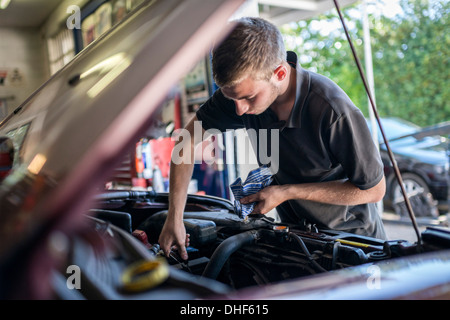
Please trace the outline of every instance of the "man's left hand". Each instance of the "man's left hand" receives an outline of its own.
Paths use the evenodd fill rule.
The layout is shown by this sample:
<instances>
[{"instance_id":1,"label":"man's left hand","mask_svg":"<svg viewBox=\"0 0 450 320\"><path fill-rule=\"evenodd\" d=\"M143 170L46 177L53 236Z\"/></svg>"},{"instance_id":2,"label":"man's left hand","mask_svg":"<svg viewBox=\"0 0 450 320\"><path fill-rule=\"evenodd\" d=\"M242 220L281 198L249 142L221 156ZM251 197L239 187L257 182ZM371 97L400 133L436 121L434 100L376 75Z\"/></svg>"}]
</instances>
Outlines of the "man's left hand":
<instances>
[{"instance_id":1,"label":"man's left hand","mask_svg":"<svg viewBox=\"0 0 450 320\"><path fill-rule=\"evenodd\" d=\"M287 195L283 190L283 186L269 186L254 194L244 197L239 201L243 204L249 204L255 202L257 202L251 214L265 214L269 212L283 202L287 200L285 196Z\"/></svg>"}]
</instances>

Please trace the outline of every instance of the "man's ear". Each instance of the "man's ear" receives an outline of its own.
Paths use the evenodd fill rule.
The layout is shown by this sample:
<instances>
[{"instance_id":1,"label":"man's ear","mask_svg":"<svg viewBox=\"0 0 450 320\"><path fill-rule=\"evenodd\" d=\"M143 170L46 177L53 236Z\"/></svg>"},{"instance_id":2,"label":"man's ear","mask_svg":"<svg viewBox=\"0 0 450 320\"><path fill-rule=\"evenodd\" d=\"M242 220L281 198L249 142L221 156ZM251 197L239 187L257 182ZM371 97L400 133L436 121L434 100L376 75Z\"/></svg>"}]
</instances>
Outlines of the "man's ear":
<instances>
[{"instance_id":1,"label":"man's ear","mask_svg":"<svg viewBox=\"0 0 450 320\"><path fill-rule=\"evenodd\" d=\"M283 65L279 65L274 71L274 75L277 80L280 81L284 80L288 74L286 66Z\"/></svg>"}]
</instances>

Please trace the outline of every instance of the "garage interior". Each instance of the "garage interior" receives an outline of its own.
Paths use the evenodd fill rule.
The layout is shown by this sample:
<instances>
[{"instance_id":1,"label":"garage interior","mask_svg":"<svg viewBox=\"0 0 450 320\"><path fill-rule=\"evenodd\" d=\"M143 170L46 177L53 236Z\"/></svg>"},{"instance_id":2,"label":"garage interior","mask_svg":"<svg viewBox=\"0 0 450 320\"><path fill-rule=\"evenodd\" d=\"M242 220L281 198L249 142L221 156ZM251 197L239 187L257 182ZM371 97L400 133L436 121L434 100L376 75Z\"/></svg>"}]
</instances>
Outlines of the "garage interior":
<instances>
[{"instance_id":1,"label":"garage interior","mask_svg":"<svg viewBox=\"0 0 450 320\"><path fill-rule=\"evenodd\" d=\"M137 0L14 0L9 1L1 0L1 4L8 7L0 11L0 91L0 121L13 111L54 74L66 65L80 52L122 19L143 1ZM177 129L182 128L197 109L213 92L216 88L212 80L209 57L204 57L177 87L176 94L162 107L160 115L148 135L137 141L135 151L124 156L122 166L118 167L109 181L105 182L106 188L151 189L163 192L168 192L169 162L174 143L171 134ZM334 8L332 1L322 0L248 0L236 14L236 16L262 16L278 26L294 21L306 19ZM239 176L245 177L248 172L256 166L256 162L232 165L221 165L219 160L212 165L202 162L195 166L193 179L190 188L190 193L204 194L227 198L233 197L227 186ZM383 213L387 220L387 229L392 224L393 237L399 237L414 240L414 232L407 222L404 231L400 222L390 218L390 213ZM227 156L236 157L243 145L235 145L232 140L242 141L237 136L231 137L224 136L224 141L215 141L227 145ZM68 22L77 23L76 8L80 8L80 28L69 28ZM340 6L354 4L357 0L340 0ZM440 223L428 221L425 225Z\"/></svg>"}]
</instances>

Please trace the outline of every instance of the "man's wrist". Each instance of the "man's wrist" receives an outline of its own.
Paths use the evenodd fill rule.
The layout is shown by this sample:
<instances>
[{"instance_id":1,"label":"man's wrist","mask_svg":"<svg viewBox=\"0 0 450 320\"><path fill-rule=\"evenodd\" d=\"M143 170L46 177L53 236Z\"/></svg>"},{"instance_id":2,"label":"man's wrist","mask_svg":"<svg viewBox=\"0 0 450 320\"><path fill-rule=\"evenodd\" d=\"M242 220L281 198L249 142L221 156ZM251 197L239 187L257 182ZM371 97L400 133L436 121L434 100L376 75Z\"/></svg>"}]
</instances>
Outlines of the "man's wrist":
<instances>
[{"instance_id":1,"label":"man's wrist","mask_svg":"<svg viewBox=\"0 0 450 320\"><path fill-rule=\"evenodd\" d=\"M169 209L166 220L173 223L179 222L183 220L184 211L179 211L171 210Z\"/></svg>"},{"instance_id":2,"label":"man's wrist","mask_svg":"<svg viewBox=\"0 0 450 320\"><path fill-rule=\"evenodd\" d=\"M281 193L284 201L290 200L301 199L305 199L303 200L309 199L310 193L312 191L310 188L310 184L288 184L286 185L282 185Z\"/></svg>"},{"instance_id":3,"label":"man's wrist","mask_svg":"<svg viewBox=\"0 0 450 320\"><path fill-rule=\"evenodd\" d=\"M289 184L285 185L281 185L280 187L282 196L284 201L291 200L297 198L297 190L296 185L292 184Z\"/></svg>"}]
</instances>

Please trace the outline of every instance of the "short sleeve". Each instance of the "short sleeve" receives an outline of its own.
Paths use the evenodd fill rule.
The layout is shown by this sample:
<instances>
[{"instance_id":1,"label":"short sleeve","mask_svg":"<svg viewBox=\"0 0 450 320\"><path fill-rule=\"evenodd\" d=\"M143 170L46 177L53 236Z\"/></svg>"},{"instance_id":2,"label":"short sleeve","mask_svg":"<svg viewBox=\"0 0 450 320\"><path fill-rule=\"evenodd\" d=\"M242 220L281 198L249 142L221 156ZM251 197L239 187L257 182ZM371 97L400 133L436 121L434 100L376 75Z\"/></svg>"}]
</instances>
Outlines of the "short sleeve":
<instances>
[{"instance_id":1,"label":"short sleeve","mask_svg":"<svg viewBox=\"0 0 450 320\"><path fill-rule=\"evenodd\" d=\"M342 115L335 121L331 125L329 129L329 143L330 149L334 157L342 166L347 176L352 183L363 190L370 189L380 182L384 173L380 154L373 141L365 119L363 115L359 109L354 109Z\"/></svg>"},{"instance_id":2,"label":"short sleeve","mask_svg":"<svg viewBox=\"0 0 450 320\"><path fill-rule=\"evenodd\" d=\"M197 110L196 115L198 120L202 121L202 126L204 130L217 129L224 133L227 130L244 128L243 118L236 114L234 101L225 98L220 89L214 93L212 97Z\"/></svg>"}]
</instances>

